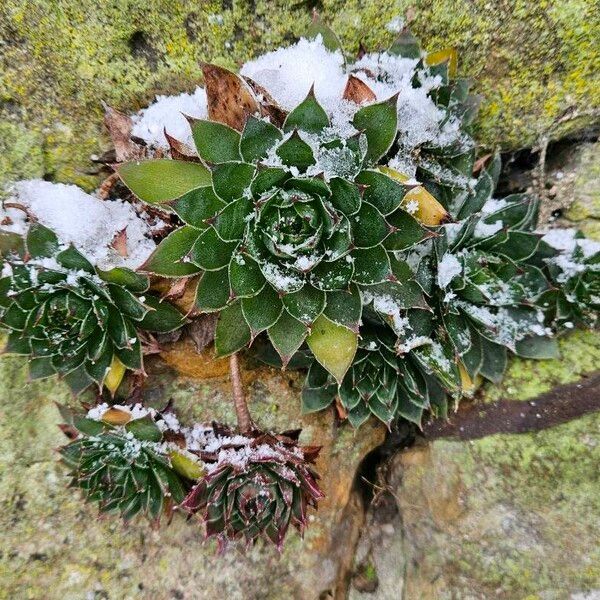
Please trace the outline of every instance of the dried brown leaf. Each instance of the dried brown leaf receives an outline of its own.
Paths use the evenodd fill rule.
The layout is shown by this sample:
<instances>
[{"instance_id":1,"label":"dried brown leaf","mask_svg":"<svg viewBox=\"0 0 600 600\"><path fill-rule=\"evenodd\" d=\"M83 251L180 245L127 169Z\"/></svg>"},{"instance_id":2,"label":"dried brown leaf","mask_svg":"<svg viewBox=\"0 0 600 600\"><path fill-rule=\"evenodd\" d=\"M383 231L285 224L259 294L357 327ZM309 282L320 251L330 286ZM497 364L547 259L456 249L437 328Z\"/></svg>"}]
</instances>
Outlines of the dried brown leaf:
<instances>
[{"instance_id":1,"label":"dried brown leaf","mask_svg":"<svg viewBox=\"0 0 600 600\"><path fill-rule=\"evenodd\" d=\"M213 313L201 314L198 318L194 319L187 329L196 349L199 353L214 340L215 330L217 319L217 315Z\"/></svg>"},{"instance_id":2,"label":"dried brown leaf","mask_svg":"<svg viewBox=\"0 0 600 600\"><path fill-rule=\"evenodd\" d=\"M174 160L179 160L191 162L200 162L199 158L192 148L183 143L167 133L166 128L164 131L164 135L169 145L171 156Z\"/></svg>"},{"instance_id":3,"label":"dried brown leaf","mask_svg":"<svg viewBox=\"0 0 600 600\"><path fill-rule=\"evenodd\" d=\"M343 99L348 100L360 105L366 102L371 102L377 99L376 95L367 84L357 77L351 74L349 78L343 93Z\"/></svg>"},{"instance_id":4,"label":"dried brown leaf","mask_svg":"<svg viewBox=\"0 0 600 600\"><path fill-rule=\"evenodd\" d=\"M110 245L120 256L124 257L128 257L127 242L127 228L125 228L120 231L116 233Z\"/></svg>"},{"instance_id":5,"label":"dried brown leaf","mask_svg":"<svg viewBox=\"0 0 600 600\"><path fill-rule=\"evenodd\" d=\"M115 151L116 162L120 162L143 157L145 153L145 148L132 140L131 137L133 123L130 117L118 111L107 105L104 105L105 110L104 121L112 141Z\"/></svg>"},{"instance_id":6,"label":"dried brown leaf","mask_svg":"<svg viewBox=\"0 0 600 600\"><path fill-rule=\"evenodd\" d=\"M288 113L282 108L279 105L264 87L248 77L244 77L245 82L248 84L258 99L261 116L270 118L271 122L278 127L282 126L286 118Z\"/></svg>"},{"instance_id":7,"label":"dried brown leaf","mask_svg":"<svg viewBox=\"0 0 600 600\"><path fill-rule=\"evenodd\" d=\"M211 120L223 123L237 130L242 130L249 115L259 113L259 105L252 91L242 78L231 71L215 65L205 63L201 65L203 71L208 105L208 115Z\"/></svg>"}]
</instances>

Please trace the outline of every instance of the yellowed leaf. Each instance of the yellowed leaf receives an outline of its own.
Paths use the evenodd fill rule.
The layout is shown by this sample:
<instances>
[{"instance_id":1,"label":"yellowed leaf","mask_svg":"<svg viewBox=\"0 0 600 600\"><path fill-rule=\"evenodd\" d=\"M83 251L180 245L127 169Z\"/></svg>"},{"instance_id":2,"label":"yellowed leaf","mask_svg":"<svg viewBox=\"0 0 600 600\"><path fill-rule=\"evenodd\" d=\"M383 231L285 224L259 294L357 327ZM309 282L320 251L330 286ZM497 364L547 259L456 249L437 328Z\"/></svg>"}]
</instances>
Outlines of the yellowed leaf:
<instances>
[{"instance_id":1,"label":"yellowed leaf","mask_svg":"<svg viewBox=\"0 0 600 600\"><path fill-rule=\"evenodd\" d=\"M117 356L113 356L112 362L108 372L104 380L104 384L113 396L120 384L124 376L126 369L125 365L121 362Z\"/></svg>"},{"instance_id":2,"label":"yellowed leaf","mask_svg":"<svg viewBox=\"0 0 600 600\"><path fill-rule=\"evenodd\" d=\"M448 75L452 78L456 77L458 64L458 51L454 48L446 48L441 50L430 53L426 56L425 61L428 66L433 66L448 62Z\"/></svg>"},{"instance_id":3,"label":"yellowed leaf","mask_svg":"<svg viewBox=\"0 0 600 600\"><path fill-rule=\"evenodd\" d=\"M101 420L105 423L112 425L124 425L131 420L131 415L129 412L116 408L112 407L103 413Z\"/></svg>"},{"instance_id":4,"label":"yellowed leaf","mask_svg":"<svg viewBox=\"0 0 600 600\"><path fill-rule=\"evenodd\" d=\"M341 383L356 354L358 335L345 327L332 322L322 314L313 324L307 342L317 361L340 383Z\"/></svg>"},{"instance_id":5,"label":"yellowed leaf","mask_svg":"<svg viewBox=\"0 0 600 600\"><path fill-rule=\"evenodd\" d=\"M204 473L204 469L202 465L191 458L177 451L172 451L169 456L173 469L181 475L191 480L199 479Z\"/></svg>"}]
</instances>

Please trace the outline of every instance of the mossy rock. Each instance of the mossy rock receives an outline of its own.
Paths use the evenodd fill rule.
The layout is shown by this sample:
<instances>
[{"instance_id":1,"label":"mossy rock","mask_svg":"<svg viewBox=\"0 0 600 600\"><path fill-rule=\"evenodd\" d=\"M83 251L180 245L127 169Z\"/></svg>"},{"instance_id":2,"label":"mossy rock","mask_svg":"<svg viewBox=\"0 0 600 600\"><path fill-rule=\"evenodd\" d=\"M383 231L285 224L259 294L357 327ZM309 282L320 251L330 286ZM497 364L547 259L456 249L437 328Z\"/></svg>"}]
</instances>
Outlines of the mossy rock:
<instances>
[{"instance_id":1,"label":"mossy rock","mask_svg":"<svg viewBox=\"0 0 600 600\"><path fill-rule=\"evenodd\" d=\"M582 0L531 2L524 0L499 0L458 3L447 0L389 0L298 2L259 0L247 2L176 0L117 0L106 4L90 0L6 0L0 8L0 38L4 44L0 77L0 122L11 130L3 162L0 182L21 177L40 176L93 189L99 180L89 157L106 149L108 142L102 131L102 100L123 111L135 111L151 102L155 94L191 90L201 80L199 60L210 61L233 67L263 51L295 40L308 25L315 6L339 33L348 51L356 51L361 41L369 49L385 48L394 36L385 25L397 15L413 16L411 26L428 50L454 45L460 52L460 73L474 78L474 89L485 96L478 125L480 140L487 146L520 147L532 145L567 110L583 113L582 118L569 121L556 134L581 127L589 122L589 108L600 105L600 71L597 64L597 40L600 36L600 25L593 3Z\"/></svg>"},{"instance_id":2,"label":"mossy rock","mask_svg":"<svg viewBox=\"0 0 600 600\"><path fill-rule=\"evenodd\" d=\"M406 569L405 597L426 600L508 598L534 597L546 600L564 600L576 593L600 588L600 551L597 541L600 535L599 463L600 459L600 414L591 414L568 423L532 434L495 435L469 442L442 440L419 445L398 456L394 469L395 492L403 518ZM487 390L487 399L512 398L515 402L527 401L559 384L572 382L597 369L600 359L600 334L577 332L560 341L563 359L539 362L518 360L512 362L503 385Z\"/></svg>"}]
</instances>

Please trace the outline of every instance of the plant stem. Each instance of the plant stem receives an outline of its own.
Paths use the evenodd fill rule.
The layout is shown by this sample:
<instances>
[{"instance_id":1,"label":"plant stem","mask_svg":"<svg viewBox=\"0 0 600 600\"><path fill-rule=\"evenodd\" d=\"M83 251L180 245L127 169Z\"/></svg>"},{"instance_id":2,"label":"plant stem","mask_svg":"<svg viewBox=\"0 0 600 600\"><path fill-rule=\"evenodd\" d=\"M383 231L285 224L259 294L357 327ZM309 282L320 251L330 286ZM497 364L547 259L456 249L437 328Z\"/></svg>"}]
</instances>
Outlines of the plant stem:
<instances>
[{"instance_id":1,"label":"plant stem","mask_svg":"<svg viewBox=\"0 0 600 600\"><path fill-rule=\"evenodd\" d=\"M240 433L245 434L253 430L253 424L243 390L237 353L230 355L230 374L235 408L237 417L237 423Z\"/></svg>"}]
</instances>

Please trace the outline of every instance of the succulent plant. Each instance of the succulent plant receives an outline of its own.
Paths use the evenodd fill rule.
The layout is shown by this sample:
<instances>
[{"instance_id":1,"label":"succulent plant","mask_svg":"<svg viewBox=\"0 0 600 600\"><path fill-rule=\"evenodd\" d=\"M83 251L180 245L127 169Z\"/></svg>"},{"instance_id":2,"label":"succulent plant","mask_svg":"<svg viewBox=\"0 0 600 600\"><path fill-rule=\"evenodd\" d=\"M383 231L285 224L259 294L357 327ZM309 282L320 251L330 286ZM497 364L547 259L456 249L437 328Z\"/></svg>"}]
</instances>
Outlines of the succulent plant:
<instances>
[{"instance_id":1,"label":"succulent plant","mask_svg":"<svg viewBox=\"0 0 600 600\"><path fill-rule=\"evenodd\" d=\"M88 501L97 502L101 513L117 512L127 522L140 513L157 522L163 513L169 514L177 504L183 500L194 479L202 475L201 463L194 459L171 440L178 440L180 432L171 430L160 414L142 407L138 404L134 407L110 407L103 405L94 408L85 416L75 416L62 429L75 439L60 449L62 460L71 468L72 486L81 489Z\"/></svg>"},{"instance_id":2,"label":"succulent plant","mask_svg":"<svg viewBox=\"0 0 600 600\"><path fill-rule=\"evenodd\" d=\"M188 185L172 188L170 205L185 224L162 242L144 268L166 276L203 271L197 290L196 305L201 312L221 311L216 333L216 351L225 356L249 344L255 336L265 330L285 365L306 338L315 347L312 331L315 327L327 338L345 337L350 340L350 350L334 365L325 364L337 376L345 370L352 359L361 312L360 289L394 279L395 252L414 245L429 234L404 208L403 200L409 188L374 167L396 137L395 99L358 109L353 122L363 133L341 139L311 91L302 104L288 114L281 129L251 114L247 116L241 133L222 123L203 119L190 122L199 156L210 167L203 185L190 179ZM122 179L141 199L149 202L164 200L156 183L157 173L181 164L200 173L201 165L174 161L147 161L118 167Z\"/></svg>"},{"instance_id":3,"label":"succulent plant","mask_svg":"<svg viewBox=\"0 0 600 600\"><path fill-rule=\"evenodd\" d=\"M423 360L419 360L415 352L400 355L396 347L397 339L393 332L372 310L365 309L364 325L361 329L361 338L356 356L340 387L329 373L315 360L310 366L302 392L302 406L305 413L315 412L328 407L338 398L342 416L346 417L353 427L359 427L373 415L389 427L399 417L420 425L425 410L430 410L439 416L447 415L447 391L457 392L457 385L449 391L439 383Z\"/></svg>"},{"instance_id":4,"label":"succulent plant","mask_svg":"<svg viewBox=\"0 0 600 600\"><path fill-rule=\"evenodd\" d=\"M181 507L199 516L205 524L207 537L215 537L222 548L230 540L243 540L247 544L251 544L262 538L271 542L280 549L290 524L302 533L307 523L307 509L324 496L317 485L318 476L311 467L319 452L319 448L298 446L297 440L298 431L276 435L254 431L240 435L226 427L215 425L215 439L209 448L200 454L206 464L207 474L192 488Z\"/></svg>"},{"instance_id":5,"label":"succulent plant","mask_svg":"<svg viewBox=\"0 0 600 600\"><path fill-rule=\"evenodd\" d=\"M401 416L419 424L424 409L445 415L447 402L473 390L481 376L498 382L505 369L508 351L527 357L555 357L557 349L552 333L569 322L593 322L597 305L597 256L576 248L570 259L579 266L566 277L559 253L537 233L537 201L524 194L493 200L501 164L498 156L476 161L476 148L469 129L478 101L468 95L468 81L456 77L457 53L450 49L424 55L414 37L405 29L386 53L365 55L347 66L348 80L338 107L324 109L311 89L305 99L289 112L282 109L259 83L212 65L204 65L209 119L190 120L197 157L172 151L174 159L125 163L117 168L123 181L142 201L169 206L184 224L163 241L143 268L164 276L201 275L195 303L201 312L219 312L215 343L218 354L233 354L264 332L285 366L310 350L315 359L304 390L305 411L329 406L336 396L353 425L361 424L371 412L387 424ZM340 50L338 38L320 22L312 30L329 50ZM415 119L404 112L408 105Z\"/></svg>"},{"instance_id":6,"label":"succulent plant","mask_svg":"<svg viewBox=\"0 0 600 600\"><path fill-rule=\"evenodd\" d=\"M105 386L114 393L126 369L141 370L143 366L139 331L167 332L179 328L185 320L178 310L149 293L149 278L124 268L116 268L106 271L96 268L73 246L60 248L54 232L36 222L29 227L22 256L9 255L10 275L0 279L0 325L10 331L6 351L30 356L29 364L30 376L34 379L59 374L76 394L95 383L101 388Z\"/></svg>"},{"instance_id":7,"label":"succulent plant","mask_svg":"<svg viewBox=\"0 0 600 600\"><path fill-rule=\"evenodd\" d=\"M542 239L546 251L546 255L550 254L548 247L552 248L552 254L544 259L549 277L549 289L542 294L538 301L554 327L568 329L576 326L591 327L597 326L600 307L600 244L586 238L579 232L573 229L553 229L546 233Z\"/></svg>"}]
</instances>

